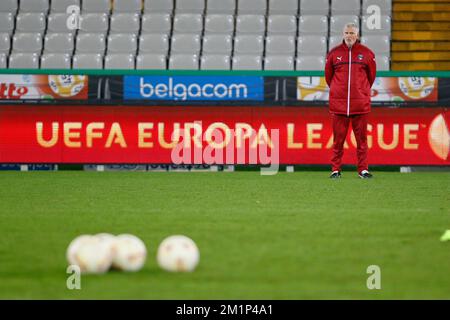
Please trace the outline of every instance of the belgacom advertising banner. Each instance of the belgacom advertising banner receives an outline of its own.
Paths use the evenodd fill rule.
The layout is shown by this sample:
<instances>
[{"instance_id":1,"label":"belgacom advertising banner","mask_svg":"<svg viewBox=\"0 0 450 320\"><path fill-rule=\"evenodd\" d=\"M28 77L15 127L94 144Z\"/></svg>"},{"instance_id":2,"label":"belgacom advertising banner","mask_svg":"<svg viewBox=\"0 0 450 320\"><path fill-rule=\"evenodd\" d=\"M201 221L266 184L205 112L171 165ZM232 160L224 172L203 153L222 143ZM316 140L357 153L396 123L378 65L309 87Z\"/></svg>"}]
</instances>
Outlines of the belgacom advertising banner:
<instances>
[{"instance_id":1,"label":"belgacom advertising banner","mask_svg":"<svg viewBox=\"0 0 450 320\"><path fill-rule=\"evenodd\" d=\"M0 75L0 100L20 100L31 99L36 100L47 99L67 99L86 100L88 97L88 76L76 75L35 75L25 74L23 75Z\"/></svg>"},{"instance_id":2,"label":"belgacom advertising banner","mask_svg":"<svg viewBox=\"0 0 450 320\"><path fill-rule=\"evenodd\" d=\"M278 163L283 164L329 164L332 142L332 133L329 113L326 107L218 107L153 107L129 106L125 107L111 106L24 106L0 106L0 162L5 163L151 163L258 164ZM450 110L446 108L373 108L368 127L369 159L371 164L394 165L450 165ZM356 164L354 136L349 134L345 147L344 164Z\"/></svg>"}]
</instances>

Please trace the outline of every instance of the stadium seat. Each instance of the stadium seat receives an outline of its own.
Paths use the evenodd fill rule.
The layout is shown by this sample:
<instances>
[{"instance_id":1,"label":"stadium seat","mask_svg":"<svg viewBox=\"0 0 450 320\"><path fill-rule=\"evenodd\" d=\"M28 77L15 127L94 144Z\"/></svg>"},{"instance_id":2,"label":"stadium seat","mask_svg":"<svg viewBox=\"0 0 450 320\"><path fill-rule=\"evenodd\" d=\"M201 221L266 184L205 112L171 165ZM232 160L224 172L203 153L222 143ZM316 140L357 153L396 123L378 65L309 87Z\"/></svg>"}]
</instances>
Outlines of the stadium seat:
<instances>
[{"instance_id":1,"label":"stadium seat","mask_svg":"<svg viewBox=\"0 0 450 320\"><path fill-rule=\"evenodd\" d=\"M113 54L108 54L105 58L105 69L135 69L135 57L133 54L115 53L111 53Z\"/></svg>"},{"instance_id":2,"label":"stadium seat","mask_svg":"<svg viewBox=\"0 0 450 320\"><path fill-rule=\"evenodd\" d=\"M7 33L11 35L14 31L14 27L15 23L14 21L14 17L13 13L4 12L0 12L0 32L3 33Z\"/></svg>"},{"instance_id":3,"label":"stadium seat","mask_svg":"<svg viewBox=\"0 0 450 320\"><path fill-rule=\"evenodd\" d=\"M258 55L240 54L238 55L234 55L232 59L232 70L262 70L262 57Z\"/></svg>"},{"instance_id":4,"label":"stadium seat","mask_svg":"<svg viewBox=\"0 0 450 320\"><path fill-rule=\"evenodd\" d=\"M174 33L190 33L201 34L203 30L203 19L201 14L176 14L174 18L173 27Z\"/></svg>"},{"instance_id":5,"label":"stadium seat","mask_svg":"<svg viewBox=\"0 0 450 320\"><path fill-rule=\"evenodd\" d=\"M167 13L151 13L142 15L142 33L156 33L170 35L172 28L172 24L171 15Z\"/></svg>"},{"instance_id":6,"label":"stadium seat","mask_svg":"<svg viewBox=\"0 0 450 320\"><path fill-rule=\"evenodd\" d=\"M264 60L264 70L283 70L290 71L294 70L294 58L293 56L283 55L266 55L265 59Z\"/></svg>"},{"instance_id":7,"label":"stadium seat","mask_svg":"<svg viewBox=\"0 0 450 320\"><path fill-rule=\"evenodd\" d=\"M297 55L309 55L316 54L320 56L324 56L327 52L327 39L325 36L307 35L300 35L297 40Z\"/></svg>"},{"instance_id":8,"label":"stadium seat","mask_svg":"<svg viewBox=\"0 0 450 320\"><path fill-rule=\"evenodd\" d=\"M39 69L39 54L35 53L12 53L9 57L9 68L12 69Z\"/></svg>"},{"instance_id":9,"label":"stadium seat","mask_svg":"<svg viewBox=\"0 0 450 320\"><path fill-rule=\"evenodd\" d=\"M7 33L0 33L0 53L3 54L9 54L9 52L11 48L11 38L9 34Z\"/></svg>"},{"instance_id":10,"label":"stadium seat","mask_svg":"<svg viewBox=\"0 0 450 320\"><path fill-rule=\"evenodd\" d=\"M267 1L265 0L238 0L237 10L237 14L240 15L245 14L266 15L267 9Z\"/></svg>"},{"instance_id":11,"label":"stadium seat","mask_svg":"<svg viewBox=\"0 0 450 320\"><path fill-rule=\"evenodd\" d=\"M334 35L336 36L331 36L329 37L328 50L329 51L335 47L336 46L341 44L343 40L343 36L341 35Z\"/></svg>"},{"instance_id":12,"label":"stadium seat","mask_svg":"<svg viewBox=\"0 0 450 320\"><path fill-rule=\"evenodd\" d=\"M17 12L18 8L18 0L1 0L0 3L0 12L5 12L14 14Z\"/></svg>"},{"instance_id":13,"label":"stadium seat","mask_svg":"<svg viewBox=\"0 0 450 320\"><path fill-rule=\"evenodd\" d=\"M76 53L94 53L102 55L104 54L106 46L106 36L102 34L92 33L79 33L76 38Z\"/></svg>"},{"instance_id":14,"label":"stadium seat","mask_svg":"<svg viewBox=\"0 0 450 320\"><path fill-rule=\"evenodd\" d=\"M41 56L41 61L40 68L43 69L70 69L71 67L71 56L70 54L58 53L46 53Z\"/></svg>"},{"instance_id":15,"label":"stadium seat","mask_svg":"<svg viewBox=\"0 0 450 320\"><path fill-rule=\"evenodd\" d=\"M376 59L377 69L379 71L389 71L390 69L390 60L389 56L385 55L376 55Z\"/></svg>"},{"instance_id":16,"label":"stadium seat","mask_svg":"<svg viewBox=\"0 0 450 320\"><path fill-rule=\"evenodd\" d=\"M50 33L45 35L44 40L44 53L63 53L72 54L74 49L74 35L69 33L70 34L62 33Z\"/></svg>"},{"instance_id":17,"label":"stadium seat","mask_svg":"<svg viewBox=\"0 0 450 320\"><path fill-rule=\"evenodd\" d=\"M391 20L390 16L382 16L380 17L381 23L381 28L377 29L372 26L368 23L370 20L368 16L363 16L361 22L361 30L360 34L363 35L386 35L390 37L391 35ZM374 29L369 29L372 28Z\"/></svg>"},{"instance_id":18,"label":"stadium seat","mask_svg":"<svg viewBox=\"0 0 450 320\"><path fill-rule=\"evenodd\" d=\"M248 34L261 35L265 35L265 29L266 25L265 16L261 15L252 15L241 15L237 16L236 21L236 34Z\"/></svg>"},{"instance_id":19,"label":"stadium seat","mask_svg":"<svg viewBox=\"0 0 450 320\"><path fill-rule=\"evenodd\" d=\"M81 15L80 26L80 33L101 33L106 34L109 28L109 18L107 14L103 13L86 13Z\"/></svg>"},{"instance_id":20,"label":"stadium seat","mask_svg":"<svg viewBox=\"0 0 450 320\"><path fill-rule=\"evenodd\" d=\"M340 15L336 16L332 16L330 19L330 35L342 35L343 33L344 26L348 23L355 23L359 28L359 16L353 15Z\"/></svg>"},{"instance_id":21,"label":"stadium seat","mask_svg":"<svg viewBox=\"0 0 450 320\"><path fill-rule=\"evenodd\" d=\"M388 36L384 35L369 35L367 36L362 36L361 39L361 43L367 46L368 47L377 54L382 54L386 55L390 54L390 40Z\"/></svg>"},{"instance_id":22,"label":"stadium seat","mask_svg":"<svg viewBox=\"0 0 450 320\"><path fill-rule=\"evenodd\" d=\"M108 35L108 41L107 50L108 54L119 53L136 54L138 46L138 38L136 34L124 33L117 33ZM106 60L105 63L106 66Z\"/></svg>"},{"instance_id":23,"label":"stadium seat","mask_svg":"<svg viewBox=\"0 0 450 320\"><path fill-rule=\"evenodd\" d=\"M328 36L328 31L329 27L328 22L328 16L312 15L301 15L299 19L299 24L298 28L299 32L299 35L317 35Z\"/></svg>"},{"instance_id":24,"label":"stadium seat","mask_svg":"<svg viewBox=\"0 0 450 320\"><path fill-rule=\"evenodd\" d=\"M234 42L234 53L241 54L254 54L259 56L263 54L264 48L264 40L263 36L247 35L236 35Z\"/></svg>"},{"instance_id":25,"label":"stadium seat","mask_svg":"<svg viewBox=\"0 0 450 320\"><path fill-rule=\"evenodd\" d=\"M205 34L211 34L209 33L219 34L217 33L224 34L233 35L234 31L234 19L233 15L223 14L211 14L206 16L205 21Z\"/></svg>"},{"instance_id":26,"label":"stadium seat","mask_svg":"<svg viewBox=\"0 0 450 320\"><path fill-rule=\"evenodd\" d=\"M236 0L207 0L206 13L209 14L220 14L233 15L235 14L236 6Z\"/></svg>"},{"instance_id":27,"label":"stadium seat","mask_svg":"<svg viewBox=\"0 0 450 320\"><path fill-rule=\"evenodd\" d=\"M49 0L20 0L19 14L20 13L32 12L37 13L43 13L47 14L47 13L49 9ZM3 3L4 0L2 0Z\"/></svg>"},{"instance_id":28,"label":"stadium seat","mask_svg":"<svg viewBox=\"0 0 450 320\"><path fill-rule=\"evenodd\" d=\"M144 13L167 13L172 14L173 9L174 5L172 0L145 0L144 3Z\"/></svg>"},{"instance_id":29,"label":"stadium seat","mask_svg":"<svg viewBox=\"0 0 450 320\"><path fill-rule=\"evenodd\" d=\"M212 34L208 35L204 35L203 42L202 51L203 53L212 54L217 54L230 55L232 51L232 45L233 43L231 35L219 34Z\"/></svg>"},{"instance_id":30,"label":"stadium seat","mask_svg":"<svg viewBox=\"0 0 450 320\"><path fill-rule=\"evenodd\" d=\"M47 23L47 33L53 33L51 32L60 33L74 33L78 30L76 28L70 29L68 28L67 24L68 18L69 20L69 15L64 13L52 13L48 16Z\"/></svg>"},{"instance_id":31,"label":"stadium seat","mask_svg":"<svg viewBox=\"0 0 450 320\"><path fill-rule=\"evenodd\" d=\"M12 48L14 53L36 53L40 54L42 49L43 38L40 33L22 33L16 32L13 37L13 43Z\"/></svg>"},{"instance_id":32,"label":"stadium seat","mask_svg":"<svg viewBox=\"0 0 450 320\"><path fill-rule=\"evenodd\" d=\"M139 47L139 54L143 53L160 54L167 55L169 47L169 36L165 34L143 34L140 36Z\"/></svg>"},{"instance_id":33,"label":"stadium seat","mask_svg":"<svg viewBox=\"0 0 450 320\"><path fill-rule=\"evenodd\" d=\"M295 55L295 37L287 35L271 35L266 37L266 43L265 50L267 54L283 55Z\"/></svg>"},{"instance_id":34,"label":"stadium seat","mask_svg":"<svg viewBox=\"0 0 450 320\"><path fill-rule=\"evenodd\" d=\"M296 70L320 70L320 71L324 70L325 65L325 61L324 57L315 55L313 56L298 56L296 60Z\"/></svg>"},{"instance_id":35,"label":"stadium seat","mask_svg":"<svg viewBox=\"0 0 450 320\"><path fill-rule=\"evenodd\" d=\"M113 7L113 13L136 13L140 14L142 11L142 0L126 0L128 1L120 0L114 0Z\"/></svg>"},{"instance_id":36,"label":"stadium seat","mask_svg":"<svg viewBox=\"0 0 450 320\"><path fill-rule=\"evenodd\" d=\"M297 32L297 20L296 16L292 15L271 15L268 17L267 28L267 34L282 34L296 36Z\"/></svg>"},{"instance_id":37,"label":"stadium seat","mask_svg":"<svg viewBox=\"0 0 450 320\"><path fill-rule=\"evenodd\" d=\"M82 3L82 13L105 13L109 14L111 10L111 1L109 0L83 0Z\"/></svg>"},{"instance_id":38,"label":"stadium seat","mask_svg":"<svg viewBox=\"0 0 450 320\"><path fill-rule=\"evenodd\" d=\"M7 55L4 53L0 53L0 69L6 69L7 67Z\"/></svg>"},{"instance_id":39,"label":"stadium seat","mask_svg":"<svg viewBox=\"0 0 450 320\"><path fill-rule=\"evenodd\" d=\"M139 33L140 27L140 18L139 14L135 13L116 13L111 16L110 23L110 33L135 33L135 34Z\"/></svg>"},{"instance_id":40,"label":"stadium seat","mask_svg":"<svg viewBox=\"0 0 450 320\"><path fill-rule=\"evenodd\" d=\"M299 1L297 0L269 0L269 4L268 13L270 15L297 15L298 13L298 5Z\"/></svg>"},{"instance_id":41,"label":"stadium seat","mask_svg":"<svg viewBox=\"0 0 450 320\"><path fill-rule=\"evenodd\" d=\"M369 6L374 5L378 6L381 10L381 15L385 15L392 16L392 0L362 0L362 11L361 16L373 14L372 13L374 12L368 12L367 9Z\"/></svg>"},{"instance_id":42,"label":"stadium seat","mask_svg":"<svg viewBox=\"0 0 450 320\"><path fill-rule=\"evenodd\" d=\"M201 49L201 37L196 34L183 34L173 34L171 41L171 53L182 54L199 54Z\"/></svg>"},{"instance_id":43,"label":"stadium seat","mask_svg":"<svg viewBox=\"0 0 450 320\"><path fill-rule=\"evenodd\" d=\"M71 6L76 6L81 9L81 1L79 0L52 0L51 3L50 12L53 13L68 13L67 9Z\"/></svg>"},{"instance_id":44,"label":"stadium seat","mask_svg":"<svg viewBox=\"0 0 450 320\"><path fill-rule=\"evenodd\" d=\"M201 70L230 70L231 66L231 59L229 55L213 54L206 54L208 55L203 55L201 58Z\"/></svg>"},{"instance_id":45,"label":"stadium seat","mask_svg":"<svg viewBox=\"0 0 450 320\"><path fill-rule=\"evenodd\" d=\"M205 9L205 0L176 0L176 6L175 11L177 14L180 13L188 13L203 14Z\"/></svg>"},{"instance_id":46,"label":"stadium seat","mask_svg":"<svg viewBox=\"0 0 450 320\"><path fill-rule=\"evenodd\" d=\"M355 15L359 16L361 11L361 0L332 0L331 3L331 15Z\"/></svg>"},{"instance_id":47,"label":"stadium seat","mask_svg":"<svg viewBox=\"0 0 450 320\"><path fill-rule=\"evenodd\" d=\"M167 60L165 55L161 54L150 54L144 53L146 54L140 54L137 56L136 63L136 69L159 69L163 70L167 69Z\"/></svg>"},{"instance_id":48,"label":"stadium seat","mask_svg":"<svg viewBox=\"0 0 450 320\"><path fill-rule=\"evenodd\" d=\"M328 16L329 14L329 0L301 0L300 3L300 14L303 15L323 15Z\"/></svg>"},{"instance_id":49,"label":"stadium seat","mask_svg":"<svg viewBox=\"0 0 450 320\"><path fill-rule=\"evenodd\" d=\"M44 34L46 27L46 15L43 13L19 13L16 18L16 32L31 32Z\"/></svg>"},{"instance_id":50,"label":"stadium seat","mask_svg":"<svg viewBox=\"0 0 450 320\"><path fill-rule=\"evenodd\" d=\"M169 69L176 70L198 70L199 68L199 59L198 55L194 54L172 54L169 59Z\"/></svg>"},{"instance_id":51,"label":"stadium seat","mask_svg":"<svg viewBox=\"0 0 450 320\"><path fill-rule=\"evenodd\" d=\"M78 53L80 54L75 54L73 57L73 69L103 69L103 58L101 54L91 53Z\"/></svg>"}]
</instances>

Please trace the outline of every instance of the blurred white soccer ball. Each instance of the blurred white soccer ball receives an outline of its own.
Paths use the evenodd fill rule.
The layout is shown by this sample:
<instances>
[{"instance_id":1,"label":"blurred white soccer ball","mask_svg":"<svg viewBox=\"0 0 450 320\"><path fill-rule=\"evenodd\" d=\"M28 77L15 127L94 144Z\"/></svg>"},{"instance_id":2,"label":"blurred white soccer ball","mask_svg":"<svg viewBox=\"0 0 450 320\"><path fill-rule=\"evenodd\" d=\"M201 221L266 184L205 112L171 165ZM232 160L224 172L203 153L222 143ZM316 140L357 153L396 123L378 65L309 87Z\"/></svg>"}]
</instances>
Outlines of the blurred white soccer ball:
<instances>
[{"instance_id":1,"label":"blurred white soccer ball","mask_svg":"<svg viewBox=\"0 0 450 320\"><path fill-rule=\"evenodd\" d=\"M192 239L183 235L174 235L163 240L158 249L157 258L158 265L164 270L172 272L193 272L197 265L198 265L200 256L198 247Z\"/></svg>"},{"instance_id":2,"label":"blurred white soccer ball","mask_svg":"<svg viewBox=\"0 0 450 320\"><path fill-rule=\"evenodd\" d=\"M112 256L113 255L115 254L115 250L116 236L112 234L108 233L99 233L94 236L96 237L108 247L111 252Z\"/></svg>"},{"instance_id":3,"label":"blurred white soccer ball","mask_svg":"<svg viewBox=\"0 0 450 320\"><path fill-rule=\"evenodd\" d=\"M112 266L117 269L124 271L137 271L141 269L145 263L147 254L146 246L142 240L135 236L130 234L123 234L116 237L114 247L114 253L113 262Z\"/></svg>"},{"instance_id":4,"label":"blurred white soccer ball","mask_svg":"<svg viewBox=\"0 0 450 320\"><path fill-rule=\"evenodd\" d=\"M87 236L89 237L83 238L76 243L75 248L72 248L70 264L79 266L81 273L91 273L96 274L105 273L111 267L113 256L110 246L108 243L95 236Z\"/></svg>"},{"instance_id":5,"label":"blurred white soccer ball","mask_svg":"<svg viewBox=\"0 0 450 320\"><path fill-rule=\"evenodd\" d=\"M90 235L84 234L86 235L81 235L72 240L68 247L66 251L66 258L68 262L69 265L76 265L75 256L81 244L82 244L89 241L92 237L92 235Z\"/></svg>"}]
</instances>

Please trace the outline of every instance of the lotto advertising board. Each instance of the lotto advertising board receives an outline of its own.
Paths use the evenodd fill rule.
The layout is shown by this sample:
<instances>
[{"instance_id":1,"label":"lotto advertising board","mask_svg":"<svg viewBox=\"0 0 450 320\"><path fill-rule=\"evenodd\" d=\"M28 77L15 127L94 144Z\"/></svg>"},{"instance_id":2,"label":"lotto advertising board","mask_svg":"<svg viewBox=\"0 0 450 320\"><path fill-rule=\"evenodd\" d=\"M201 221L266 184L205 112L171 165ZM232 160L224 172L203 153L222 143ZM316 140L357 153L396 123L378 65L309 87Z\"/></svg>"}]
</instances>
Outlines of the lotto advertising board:
<instances>
[{"instance_id":1,"label":"lotto advertising board","mask_svg":"<svg viewBox=\"0 0 450 320\"><path fill-rule=\"evenodd\" d=\"M434 102L438 101L438 78L430 77L377 77L372 87L371 98L372 102L383 102L387 101L396 102L410 101L425 102ZM304 101L328 101L329 95L329 90L324 77L297 77L297 99Z\"/></svg>"},{"instance_id":2,"label":"lotto advertising board","mask_svg":"<svg viewBox=\"0 0 450 320\"><path fill-rule=\"evenodd\" d=\"M97 106L23 106L0 106L0 163L62 163L147 164L266 164L270 163L291 164L329 164L333 137L330 116L326 107L266 107L262 106L230 107L211 106L191 107ZM446 108L399 108L377 107L371 113L368 128L369 160L371 164L390 165L450 165L450 110ZM354 135L349 134L345 145L344 164L356 163Z\"/></svg>"},{"instance_id":3,"label":"lotto advertising board","mask_svg":"<svg viewBox=\"0 0 450 320\"><path fill-rule=\"evenodd\" d=\"M76 75L29 75L12 74L10 75L0 75L0 100L55 100L86 100L88 97L88 76Z\"/></svg>"}]
</instances>

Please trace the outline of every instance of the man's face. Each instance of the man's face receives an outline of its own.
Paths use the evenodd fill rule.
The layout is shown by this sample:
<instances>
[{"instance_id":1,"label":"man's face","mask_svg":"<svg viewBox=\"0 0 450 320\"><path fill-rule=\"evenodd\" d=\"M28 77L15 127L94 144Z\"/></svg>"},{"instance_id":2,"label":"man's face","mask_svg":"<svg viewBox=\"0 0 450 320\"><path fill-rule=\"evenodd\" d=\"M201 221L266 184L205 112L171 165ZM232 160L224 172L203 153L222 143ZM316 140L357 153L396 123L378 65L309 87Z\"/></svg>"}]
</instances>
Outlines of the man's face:
<instances>
[{"instance_id":1,"label":"man's face","mask_svg":"<svg viewBox=\"0 0 450 320\"><path fill-rule=\"evenodd\" d=\"M356 29L352 27L345 27L343 33L344 40L346 44L346 45L350 47L354 45L358 38L358 34Z\"/></svg>"}]
</instances>

